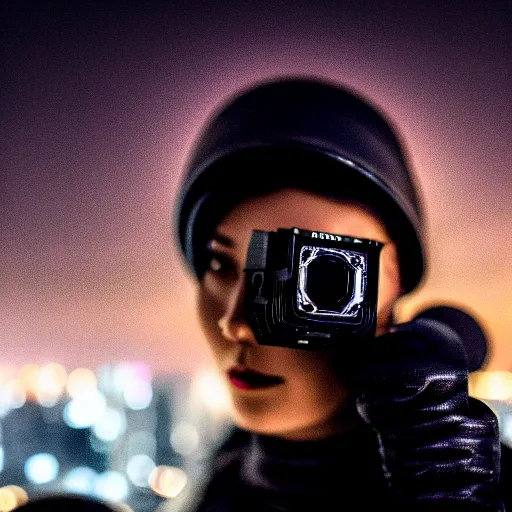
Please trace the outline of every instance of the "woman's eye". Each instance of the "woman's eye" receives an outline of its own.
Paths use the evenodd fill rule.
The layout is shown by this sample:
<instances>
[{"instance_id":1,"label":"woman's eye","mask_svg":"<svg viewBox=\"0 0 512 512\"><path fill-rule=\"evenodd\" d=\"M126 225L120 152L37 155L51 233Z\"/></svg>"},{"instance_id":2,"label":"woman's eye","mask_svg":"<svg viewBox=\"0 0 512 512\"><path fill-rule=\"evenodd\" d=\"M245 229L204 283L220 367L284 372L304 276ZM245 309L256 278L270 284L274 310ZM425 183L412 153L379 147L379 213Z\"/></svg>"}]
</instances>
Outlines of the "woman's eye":
<instances>
[{"instance_id":1,"label":"woman's eye","mask_svg":"<svg viewBox=\"0 0 512 512\"><path fill-rule=\"evenodd\" d=\"M236 275L236 267L229 259L222 255L211 253L208 269L210 272L217 273L223 275Z\"/></svg>"},{"instance_id":2,"label":"woman's eye","mask_svg":"<svg viewBox=\"0 0 512 512\"><path fill-rule=\"evenodd\" d=\"M212 257L209 264L209 269L212 271L217 272L221 270L222 268L222 263L219 258L215 257Z\"/></svg>"}]
</instances>

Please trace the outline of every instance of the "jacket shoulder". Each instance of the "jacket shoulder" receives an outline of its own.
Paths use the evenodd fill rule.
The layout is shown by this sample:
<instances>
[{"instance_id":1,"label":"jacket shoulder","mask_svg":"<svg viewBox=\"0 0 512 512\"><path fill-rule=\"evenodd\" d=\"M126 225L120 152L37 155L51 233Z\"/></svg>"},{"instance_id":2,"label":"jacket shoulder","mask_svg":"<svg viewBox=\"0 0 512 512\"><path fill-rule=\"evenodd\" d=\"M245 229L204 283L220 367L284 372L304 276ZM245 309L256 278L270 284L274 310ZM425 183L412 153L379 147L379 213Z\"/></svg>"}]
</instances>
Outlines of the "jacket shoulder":
<instances>
[{"instance_id":1,"label":"jacket shoulder","mask_svg":"<svg viewBox=\"0 0 512 512\"><path fill-rule=\"evenodd\" d=\"M502 442L501 447L501 464L500 487L500 492L503 498L507 510L512 510L512 447L509 445Z\"/></svg>"}]
</instances>

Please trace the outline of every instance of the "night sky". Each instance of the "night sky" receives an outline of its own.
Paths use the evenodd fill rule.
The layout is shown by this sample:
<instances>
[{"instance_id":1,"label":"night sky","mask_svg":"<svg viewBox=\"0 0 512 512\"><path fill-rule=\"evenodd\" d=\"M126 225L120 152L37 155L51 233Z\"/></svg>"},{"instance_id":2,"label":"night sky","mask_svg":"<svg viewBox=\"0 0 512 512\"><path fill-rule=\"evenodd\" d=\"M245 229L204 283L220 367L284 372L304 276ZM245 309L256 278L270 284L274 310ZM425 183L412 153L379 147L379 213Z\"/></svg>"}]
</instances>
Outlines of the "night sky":
<instances>
[{"instance_id":1,"label":"night sky","mask_svg":"<svg viewBox=\"0 0 512 512\"><path fill-rule=\"evenodd\" d=\"M399 318L406 319L423 307L440 303L454 304L474 314L486 329L490 342L489 369L512 369L512 196L511 3L491 0L476 2L354 2L193 2L143 3L146 7L111 7L108 2L80 2L81 8L70 8L73 2L2 2L2 28L0 184L0 366L57 361L70 368L123 360L143 360L158 372L188 372L210 361L195 322L192 283L172 242L172 209L187 152L199 128L214 108L237 89L259 80L280 75L312 75L338 81L356 89L386 111L400 129L423 192L428 218L430 267L422 288L399 304Z\"/></svg>"}]
</instances>

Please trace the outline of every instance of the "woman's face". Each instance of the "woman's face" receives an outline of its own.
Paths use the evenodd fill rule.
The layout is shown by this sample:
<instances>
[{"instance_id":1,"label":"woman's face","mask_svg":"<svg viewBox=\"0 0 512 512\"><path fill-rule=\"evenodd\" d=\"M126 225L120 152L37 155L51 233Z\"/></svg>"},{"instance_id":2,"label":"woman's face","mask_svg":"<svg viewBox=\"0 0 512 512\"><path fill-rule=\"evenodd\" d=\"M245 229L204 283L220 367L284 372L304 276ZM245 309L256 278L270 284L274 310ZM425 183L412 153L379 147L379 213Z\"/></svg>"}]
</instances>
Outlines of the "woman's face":
<instances>
[{"instance_id":1,"label":"woman's face","mask_svg":"<svg viewBox=\"0 0 512 512\"><path fill-rule=\"evenodd\" d=\"M323 352L259 345L245 318L243 307L245 261L252 230L274 231L278 228L295 227L377 240L385 244L381 252L380 263L377 334L386 330L394 304L400 294L399 271L395 244L391 242L381 221L357 204L329 199L304 191L286 189L245 201L233 209L218 226L211 244L211 263L198 287L197 304L200 321L221 375L226 380L232 399L234 419L239 426L251 431L292 439L312 439L328 436L348 428L340 418L344 407L348 401L348 392L341 384L327 354Z\"/></svg>"}]
</instances>

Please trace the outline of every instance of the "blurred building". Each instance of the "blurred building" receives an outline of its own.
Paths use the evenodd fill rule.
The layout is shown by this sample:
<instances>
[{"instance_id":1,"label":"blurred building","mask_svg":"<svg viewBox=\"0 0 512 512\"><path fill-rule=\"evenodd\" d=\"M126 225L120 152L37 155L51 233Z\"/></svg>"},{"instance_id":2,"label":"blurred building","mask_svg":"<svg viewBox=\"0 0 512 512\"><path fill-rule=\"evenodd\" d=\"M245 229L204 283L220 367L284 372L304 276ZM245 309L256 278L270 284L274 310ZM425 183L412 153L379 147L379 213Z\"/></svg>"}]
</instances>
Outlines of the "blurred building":
<instances>
[{"instance_id":1,"label":"blurred building","mask_svg":"<svg viewBox=\"0 0 512 512\"><path fill-rule=\"evenodd\" d=\"M127 505L134 512L153 512L161 501L177 496L189 481L197 477L203 455L210 450L227 423L227 404L225 392L213 373L206 372L191 376L170 376L154 378L146 365L138 362L104 365L96 370L78 368L69 372L56 363L44 366L27 365L19 369L1 368L0 393L0 510L12 510L18 501L56 493L70 493L99 498L112 503ZM16 498L14 489L24 491Z\"/></svg>"}]
</instances>

